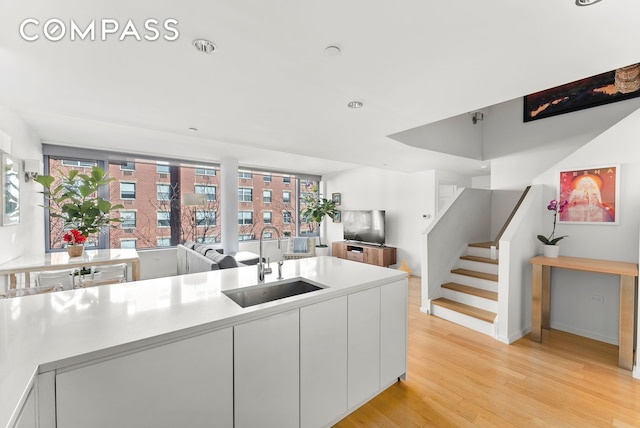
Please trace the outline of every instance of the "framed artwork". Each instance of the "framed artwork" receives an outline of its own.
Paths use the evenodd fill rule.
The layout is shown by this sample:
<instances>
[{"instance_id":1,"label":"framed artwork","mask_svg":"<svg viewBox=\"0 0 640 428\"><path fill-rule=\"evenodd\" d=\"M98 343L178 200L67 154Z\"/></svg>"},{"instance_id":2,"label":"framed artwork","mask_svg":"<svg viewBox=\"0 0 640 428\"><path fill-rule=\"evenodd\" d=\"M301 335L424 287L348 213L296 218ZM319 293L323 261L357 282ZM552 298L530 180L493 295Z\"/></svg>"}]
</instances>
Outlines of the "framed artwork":
<instances>
[{"instance_id":1,"label":"framed artwork","mask_svg":"<svg viewBox=\"0 0 640 428\"><path fill-rule=\"evenodd\" d=\"M606 104L640 96L640 64L634 64L556 87L528 95L524 97L524 122L536 120Z\"/></svg>"},{"instance_id":2,"label":"framed artwork","mask_svg":"<svg viewBox=\"0 0 640 428\"><path fill-rule=\"evenodd\" d=\"M341 203L341 194L339 193L332 193L332 200L336 205L340 205Z\"/></svg>"},{"instance_id":3,"label":"framed artwork","mask_svg":"<svg viewBox=\"0 0 640 428\"><path fill-rule=\"evenodd\" d=\"M562 223L587 224L614 225L619 223L619 209L620 165L608 165L606 166L563 170L559 172L559 194L558 201L562 202L566 200L567 204L563 211L558 214L558 221Z\"/></svg>"},{"instance_id":4,"label":"framed artwork","mask_svg":"<svg viewBox=\"0 0 640 428\"><path fill-rule=\"evenodd\" d=\"M20 216L19 206L20 200L20 174L18 162L7 154L2 154L2 175L0 180L3 193L2 202L2 225L12 225L19 224Z\"/></svg>"},{"instance_id":5,"label":"framed artwork","mask_svg":"<svg viewBox=\"0 0 640 428\"><path fill-rule=\"evenodd\" d=\"M334 214L333 218L333 222L336 223L340 223L341 221L341 211L336 211Z\"/></svg>"}]
</instances>

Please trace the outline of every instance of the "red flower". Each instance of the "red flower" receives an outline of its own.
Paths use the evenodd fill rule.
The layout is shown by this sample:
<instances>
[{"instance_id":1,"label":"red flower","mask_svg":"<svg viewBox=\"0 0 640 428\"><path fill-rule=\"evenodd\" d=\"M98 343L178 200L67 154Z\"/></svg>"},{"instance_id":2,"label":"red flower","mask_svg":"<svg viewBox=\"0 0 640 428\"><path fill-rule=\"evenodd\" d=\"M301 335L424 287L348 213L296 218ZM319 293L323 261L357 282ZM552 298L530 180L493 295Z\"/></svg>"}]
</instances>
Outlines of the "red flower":
<instances>
[{"instance_id":1,"label":"red flower","mask_svg":"<svg viewBox=\"0 0 640 428\"><path fill-rule=\"evenodd\" d=\"M86 241L86 237L78 230L77 229L73 229L69 232L64 234L63 239L63 240L71 245L82 244Z\"/></svg>"}]
</instances>

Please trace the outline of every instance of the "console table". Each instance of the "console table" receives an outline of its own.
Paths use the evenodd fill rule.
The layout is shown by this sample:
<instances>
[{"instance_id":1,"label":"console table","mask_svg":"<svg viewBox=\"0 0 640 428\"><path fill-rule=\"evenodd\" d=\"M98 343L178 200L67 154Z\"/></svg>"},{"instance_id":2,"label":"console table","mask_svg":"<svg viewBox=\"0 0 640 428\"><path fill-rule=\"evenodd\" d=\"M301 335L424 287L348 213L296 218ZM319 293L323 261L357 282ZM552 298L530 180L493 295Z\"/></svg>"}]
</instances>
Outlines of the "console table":
<instances>
[{"instance_id":1,"label":"console table","mask_svg":"<svg viewBox=\"0 0 640 428\"><path fill-rule=\"evenodd\" d=\"M390 265L396 264L396 248L384 246L365 244L354 242L341 241L343 242L332 242L332 255L339 258L357 261L369 264L386 267Z\"/></svg>"},{"instance_id":2,"label":"console table","mask_svg":"<svg viewBox=\"0 0 640 428\"><path fill-rule=\"evenodd\" d=\"M619 321L619 353L618 366L631 371L633 364L634 327L635 290L635 280L638 275L638 265L633 263L561 256L556 258L552 258L541 256L537 256L529 260L533 266L532 277L532 322L530 339L537 342L542 342L541 328L550 329L550 287L551 267L618 275L620 276Z\"/></svg>"},{"instance_id":3,"label":"console table","mask_svg":"<svg viewBox=\"0 0 640 428\"><path fill-rule=\"evenodd\" d=\"M10 288L16 288L16 274L21 273L25 273L25 283L27 287L30 282L29 274L32 272L67 269L118 263L127 263L131 264L132 279L136 281L140 279L139 258L136 249L100 249L98 250L84 250L82 257L69 257L67 252L44 253L35 255L28 255L22 256L0 265L0 275L4 274L9 276L9 284Z\"/></svg>"}]
</instances>

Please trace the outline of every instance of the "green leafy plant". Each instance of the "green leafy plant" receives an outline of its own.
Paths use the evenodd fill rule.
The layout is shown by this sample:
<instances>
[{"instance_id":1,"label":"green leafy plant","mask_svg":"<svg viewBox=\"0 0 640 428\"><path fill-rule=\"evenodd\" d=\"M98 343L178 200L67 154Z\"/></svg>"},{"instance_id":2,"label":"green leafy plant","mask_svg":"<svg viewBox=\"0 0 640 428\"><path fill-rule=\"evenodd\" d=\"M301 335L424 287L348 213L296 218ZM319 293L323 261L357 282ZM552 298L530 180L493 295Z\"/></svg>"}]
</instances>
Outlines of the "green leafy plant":
<instances>
[{"instance_id":1,"label":"green leafy plant","mask_svg":"<svg viewBox=\"0 0 640 428\"><path fill-rule=\"evenodd\" d=\"M62 220L65 228L77 229L85 237L99 232L100 228L122 222L120 218L112 216L112 211L124 208L121 204L113 205L98 195L98 189L116 179L108 177L100 167L94 166L89 174L85 174L73 169L66 172L58 169L58 176L48 175L40 175L34 180L44 187L43 194L49 203L44 207L50 211L50 216Z\"/></svg>"},{"instance_id":2,"label":"green leafy plant","mask_svg":"<svg viewBox=\"0 0 640 428\"><path fill-rule=\"evenodd\" d=\"M554 199L549 202L547 208L549 211L553 211L553 228L551 234L547 237L541 235L537 235L538 240L540 240L543 244L548 245L555 245L561 240L569 236L567 235L558 237L554 237L556 226L557 217L558 213L562 213L568 203L566 200L559 203Z\"/></svg>"},{"instance_id":3,"label":"green leafy plant","mask_svg":"<svg viewBox=\"0 0 640 428\"><path fill-rule=\"evenodd\" d=\"M320 226L325 217L325 216L334 217L336 213L336 203L329 199L321 197L318 193L317 187L314 187L312 193L305 193L301 199L305 207L301 213L303 218L309 221L315 222L320 230ZM319 237L319 244L315 247L327 247L327 245L322 244L321 237Z\"/></svg>"}]
</instances>

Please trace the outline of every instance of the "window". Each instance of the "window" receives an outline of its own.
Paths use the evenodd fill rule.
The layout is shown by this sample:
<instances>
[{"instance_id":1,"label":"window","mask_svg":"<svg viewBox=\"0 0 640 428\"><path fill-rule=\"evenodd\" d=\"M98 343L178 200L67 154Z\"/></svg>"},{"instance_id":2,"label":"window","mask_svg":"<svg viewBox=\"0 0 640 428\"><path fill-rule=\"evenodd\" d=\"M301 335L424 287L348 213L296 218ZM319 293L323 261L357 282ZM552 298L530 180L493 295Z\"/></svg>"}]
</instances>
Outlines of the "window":
<instances>
[{"instance_id":1,"label":"window","mask_svg":"<svg viewBox=\"0 0 640 428\"><path fill-rule=\"evenodd\" d=\"M265 239L272 239L272 232L264 232L263 237Z\"/></svg>"},{"instance_id":2,"label":"window","mask_svg":"<svg viewBox=\"0 0 640 428\"><path fill-rule=\"evenodd\" d=\"M253 224L253 212L251 211L239 211L238 214L238 224L241 225L249 225Z\"/></svg>"},{"instance_id":3,"label":"window","mask_svg":"<svg viewBox=\"0 0 640 428\"><path fill-rule=\"evenodd\" d=\"M291 237L291 231L284 231L283 233L283 237Z\"/></svg>"},{"instance_id":4,"label":"window","mask_svg":"<svg viewBox=\"0 0 640 428\"><path fill-rule=\"evenodd\" d=\"M158 211L157 214L157 226L160 227L169 227L170 225L170 212L168 211Z\"/></svg>"},{"instance_id":5,"label":"window","mask_svg":"<svg viewBox=\"0 0 640 428\"><path fill-rule=\"evenodd\" d=\"M216 169L210 168L195 168L195 174L198 175L211 176L215 176L216 174Z\"/></svg>"},{"instance_id":6,"label":"window","mask_svg":"<svg viewBox=\"0 0 640 428\"><path fill-rule=\"evenodd\" d=\"M168 184L158 184L156 185L157 193L157 200L162 201L169 201L171 197L171 186Z\"/></svg>"},{"instance_id":7,"label":"window","mask_svg":"<svg viewBox=\"0 0 640 428\"><path fill-rule=\"evenodd\" d=\"M287 224L291 223L291 213L286 211L284 212L283 213L283 223Z\"/></svg>"},{"instance_id":8,"label":"window","mask_svg":"<svg viewBox=\"0 0 640 428\"><path fill-rule=\"evenodd\" d=\"M216 188L215 186L207 185L195 185L194 189L196 194L205 194L206 196L206 200L210 202L216 200Z\"/></svg>"},{"instance_id":9,"label":"window","mask_svg":"<svg viewBox=\"0 0 640 428\"><path fill-rule=\"evenodd\" d=\"M136 197L136 183L122 182L120 184L120 199L135 199Z\"/></svg>"},{"instance_id":10,"label":"window","mask_svg":"<svg viewBox=\"0 0 640 428\"><path fill-rule=\"evenodd\" d=\"M157 247L167 247L171 246L171 241L170 237L158 237L157 240Z\"/></svg>"},{"instance_id":11,"label":"window","mask_svg":"<svg viewBox=\"0 0 640 428\"><path fill-rule=\"evenodd\" d=\"M239 188L238 191L238 201L241 202L252 202L252 190L254 189L248 188Z\"/></svg>"},{"instance_id":12,"label":"window","mask_svg":"<svg viewBox=\"0 0 640 428\"><path fill-rule=\"evenodd\" d=\"M61 161L62 166L71 167L91 168L97 164L93 161L89 161L69 160L65 159Z\"/></svg>"},{"instance_id":13,"label":"window","mask_svg":"<svg viewBox=\"0 0 640 428\"><path fill-rule=\"evenodd\" d=\"M120 170L127 171L135 171L135 162L124 162L120 164Z\"/></svg>"},{"instance_id":14,"label":"window","mask_svg":"<svg viewBox=\"0 0 640 428\"><path fill-rule=\"evenodd\" d=\"M239 237L239 241L242 241L253 240L254 238L253 234L240 234Z\"/></svg>"},{"instance_id":15,"label":"window","mask_svg":"<svg viewBox=\"0 0 640 428\"><path fill-rule=\"evenodd\" d=\"M136 227L136 212L134 211L121 211L120 213L120 217L122 221L120 224L121 228L127 229Z\"/></svg>"},{"instance_id":16,"label":"window","mask_svg":"<svg viewBox=\"0 0 640 428\"><path fill-rule=\"evenodd\" d=\"M115 153L95 152L95 158L65 159L63 154L68 150L45 144L43 150L49 171L79 169L85 174L91 166L100 166L112 177L123 177L100 189L100 196L114 204L125 205L116 214L123 219L118 228L105 228L104 232L91 237L89 246L96 248L120 248L123 239L134 239L136 249L173 246L188 239L195 241L203 239L219 242L222 225L225 221L219 210L220 193L222 189L219 168L214 165L197 165L179 160L172 164L163 159L137 159L133 162L117 157ZM258 226L269 225L275 226L283 237L285 229L293 236L318 234L317 227L313 224L301 223L298 206L302 209L304 205L298 203L301 192L311 192L310 184L318 183L319 178L311 176L312 182L305 177L274 172L268 172L242 167L230 173L242 179L232 180L233 192L238 191L239 202L238 233L246 239L256 239ZM62 250L64 229L60 218L48 217L48 226L46 230L46 251ZM191 207L183 206L181 198L175 198L178 191L182 194L195 193L206 198L205 206ZM284 211L288 211L287 224L283 223Z\"/></svg>"},{"instance_id":17,"label":"window","mask_svg":"<svg viewBox=\"0 0 640 428\"><path fill-rule=\"evenodd\" d=\"M216 243L216 237L212 236L207 236L203 237L198 237L195 242L207 244L212 244Z\"/></svg>"},{"instance_id":18,"label":"window","mask_svg":"<svg viewBox=\"0 0 640 428\"><path fill-rule=\"evenodd\" d=\"M196 211L196 222L197 226L216 226L216 211L202 211L198 210L200 211Z\"/></svg>"},{"instance_id":19,"label":"window","mask_svg":"<svg viewBox=\"0 0 640 428\"><path fill-rule=\"evenodd\" d=\"M121 239L120 242L120 248L125 249L131 249L131 248L135 249L136 247L136 239Z\"/></svg>"}]
</instances>

